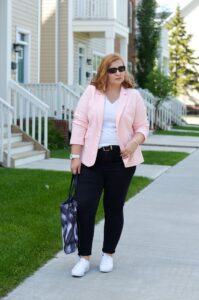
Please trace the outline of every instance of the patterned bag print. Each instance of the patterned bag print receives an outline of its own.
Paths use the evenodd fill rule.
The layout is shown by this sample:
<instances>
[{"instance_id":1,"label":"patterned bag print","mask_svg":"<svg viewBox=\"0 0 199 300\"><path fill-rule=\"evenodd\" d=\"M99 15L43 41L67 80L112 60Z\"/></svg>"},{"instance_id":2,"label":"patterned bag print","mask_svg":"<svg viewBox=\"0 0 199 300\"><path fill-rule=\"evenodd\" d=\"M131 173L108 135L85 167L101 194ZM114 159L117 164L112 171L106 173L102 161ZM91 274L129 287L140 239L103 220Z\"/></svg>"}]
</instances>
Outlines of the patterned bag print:
<instances>
[{"instance_id":1,"label":"patterned bag print","mask_svg":"<svg viewBox=\"0 0 199 300\"><path fill-rule=\"evenodd\" d=\"M77 177L73 175L71 179L71 183L68 198L60 205L61 221L62 228L63 248L65 253L68 254L75 252L77 248L78 242L78 237L77 218L76 220L77 214L77 202L75 199L75 190L77 182L77 178L74 177Z\"/></svg>"}]
</instances>

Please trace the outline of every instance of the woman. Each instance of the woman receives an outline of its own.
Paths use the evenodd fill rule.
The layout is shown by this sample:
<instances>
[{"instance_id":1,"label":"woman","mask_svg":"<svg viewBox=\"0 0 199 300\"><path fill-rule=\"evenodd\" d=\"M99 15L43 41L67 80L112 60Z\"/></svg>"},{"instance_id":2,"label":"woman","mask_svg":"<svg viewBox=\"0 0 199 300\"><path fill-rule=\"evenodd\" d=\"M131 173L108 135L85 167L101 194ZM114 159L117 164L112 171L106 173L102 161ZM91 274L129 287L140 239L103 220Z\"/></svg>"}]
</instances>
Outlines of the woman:
<instances>
[{"instance_id":1,"label":"woman","mask_svg":"<svg viewBox=\"0 0 199 300\"><path fill-rule=\"evenodd\" d=\"M119 54L109 54L103 58L99 67L95 77L85 91L78 103L74 116L72 133L70 142L71 146L71 170L73 174L78 174L78 186L77 190L79 242L78 249L79 260L72 270L72 276L77 277L84 276L90 267L90 261L94 231L95 217L101 194L104 192L103 202L105 215L104 233L104 237L101 260L99 268L101 272L110 272L113 268L113 254L120 238L123 226L123 208L128 188L135 171L137 165L143 162L143 157L139 145L143 143L148 133L148 124L145 106L142 98L137 90L133 89L133 84L130 80L122 58Z\"/></svg>"}]
</instances>

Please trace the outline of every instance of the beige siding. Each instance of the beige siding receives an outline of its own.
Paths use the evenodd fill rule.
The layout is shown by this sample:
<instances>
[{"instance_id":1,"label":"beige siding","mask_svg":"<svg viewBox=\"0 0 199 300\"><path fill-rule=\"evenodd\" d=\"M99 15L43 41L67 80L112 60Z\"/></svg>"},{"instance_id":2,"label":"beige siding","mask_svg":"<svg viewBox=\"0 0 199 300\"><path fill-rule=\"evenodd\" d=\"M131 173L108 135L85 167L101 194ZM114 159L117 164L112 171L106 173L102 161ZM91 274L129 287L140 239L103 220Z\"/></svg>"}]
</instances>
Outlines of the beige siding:
<instances>
[{"instance_id":1,"label":"beige siding","mask_svg":"<svg viewBox=\"0 0 199 300\"><path fill-rule=\"evenodd\" d=\"M58 54L59 53L58 57L59 57L58 67L59 71L59 81L61 81L67 84L67 71L68 65L67 61L68 55L68 0L61 0L59 3L59 50Z\"/></svg>"},{"instance_id":2,"label":"beige siding","mask_svg":"<svg viewBox=\"0 0 199 300\"><path fill-rule=\"evenodd\" d=\"M12 43L16 43L16 32L17 28L21 28L23 30L30 32L30 42L29 46L30 52L30 75L29 82L38 82L38 45L39 47L38 40L38 23L39 13L38 0L13 0L12 3ZM12 61L16 61L16 54L12 51ZM12 78L16 79L16 71L12 71Z\"/></svg>"},{"instance_id":3,"label":"beige siding","mask_svg":"<svg viewBox=\"0 0 199 300\"><path fill-rule=\"evenodd\" d=\"M42 0L42 4L41 31L41 65L40 78L41 82L55 82L55 31L56 25L55 27L56 15L55 16L56 8L56 0Z\"/></svg>"},{"instance_id":4,"label":"beige siding","mask_svg":"<svg viewBox=\"0 0 199 300\"><path fill-rule=\"evenodd\" d=\"M91 32L90 37L90 46L92 49L92 50L100 53L105 54L105 42L104 33L96 33L92 34Z\"/></svg>"}]
</instances>

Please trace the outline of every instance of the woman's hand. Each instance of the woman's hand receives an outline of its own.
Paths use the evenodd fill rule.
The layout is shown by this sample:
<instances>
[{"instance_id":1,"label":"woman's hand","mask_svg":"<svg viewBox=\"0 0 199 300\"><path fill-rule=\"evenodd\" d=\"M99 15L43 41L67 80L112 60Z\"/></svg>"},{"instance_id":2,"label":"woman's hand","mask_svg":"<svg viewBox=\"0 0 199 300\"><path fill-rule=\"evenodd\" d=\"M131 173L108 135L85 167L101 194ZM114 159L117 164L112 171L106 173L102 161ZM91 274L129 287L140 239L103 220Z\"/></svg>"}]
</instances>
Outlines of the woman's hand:
<instances>
[{"instance_id":1,"label":"woman's hand","mask_svg":"<svg viewBox=\"0 0 199 300\"><path fill-rule=\"evenodd\" d=\"M81 162L80 158L75 158L71 160L71 164L70 169L71 167L71 172L74 174L80 174L81 168Z\"/></svg>"},{"instance_id":2,"label":"woman's hand","mask_svg":"<svg viewBox=\"0 0 199 300\"><path fill-rule=\"evenodd\" d=\"M128 142L128 143L123 151L121 151L121 155L122 159L126 159L128 158L134 153L138 146L138 143L137 142L132 140L133 141Z\"/></svg>"}]
</instances>

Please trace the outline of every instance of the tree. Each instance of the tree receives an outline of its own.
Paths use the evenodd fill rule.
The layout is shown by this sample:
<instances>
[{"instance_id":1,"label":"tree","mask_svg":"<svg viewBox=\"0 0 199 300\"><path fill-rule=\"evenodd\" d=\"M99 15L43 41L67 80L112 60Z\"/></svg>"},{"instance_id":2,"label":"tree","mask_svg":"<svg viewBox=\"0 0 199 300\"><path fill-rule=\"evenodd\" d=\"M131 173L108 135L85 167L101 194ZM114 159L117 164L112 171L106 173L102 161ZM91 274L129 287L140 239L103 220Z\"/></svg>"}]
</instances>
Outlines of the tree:
<instances>
[{"instance_id":1,"label":"tree","mask_svg":"<svg viewBox=\"0 0 199 300\"><path fill-rule=\"evenodd\" d=\"M146 88L155 96L163 100L164 99L170 94L171 94L172 88L171 80L157 67L155 67L152 71L147 77L147 79Z\"/></svg>"},{"instance_id":2,"label":"tree","mask_svg":"<svg viewBox=\"0 0 199 300\"><path fill-rule=\"evenodd\" d=\"M172 85L171 81L161 70L161 69L156 66L147 77L147 80L146 87L155 97L155 102L153 103L155 106L155 124L157 124L157 120L158 110L159 106L165 101L166 101L168 96L171 94L172 90Z\"/></svg>"},{"instance_id":3,"label":"tree","mask_svg":"<svg viewBox=\"0 0 199 300\"><path fill-rule=\"evenodd\" d=\"M145 88L146 83L147 81L147 77L153 69L155 65L155 60L157 56L157 52L160 33L160 24L156 18L156 0L143 0L138 4L137 15L138 28L137 43L137 69L136 76L137 82L140 87Z\"/></svg>"},{"instance_id":4,"label":"tree","mask_svg":"<svg viewBox=\"0 0 199 300\"><path fill-rule=\"evenodd\" d=\"M198 58L194 56L194 50L190 46L190 42L192 38L192 35L187 33L185 25L183 18L180 13L180 9L178 5L175 15L168 24L167 27L170 32L169 43L170 61L169 66L170 74L170 78L173 84L173 91L174 95L184 95L188 94L188 91L194 89L199 90L199 74L196 68L198 64Z\"/></svg>"}]
</instances>

